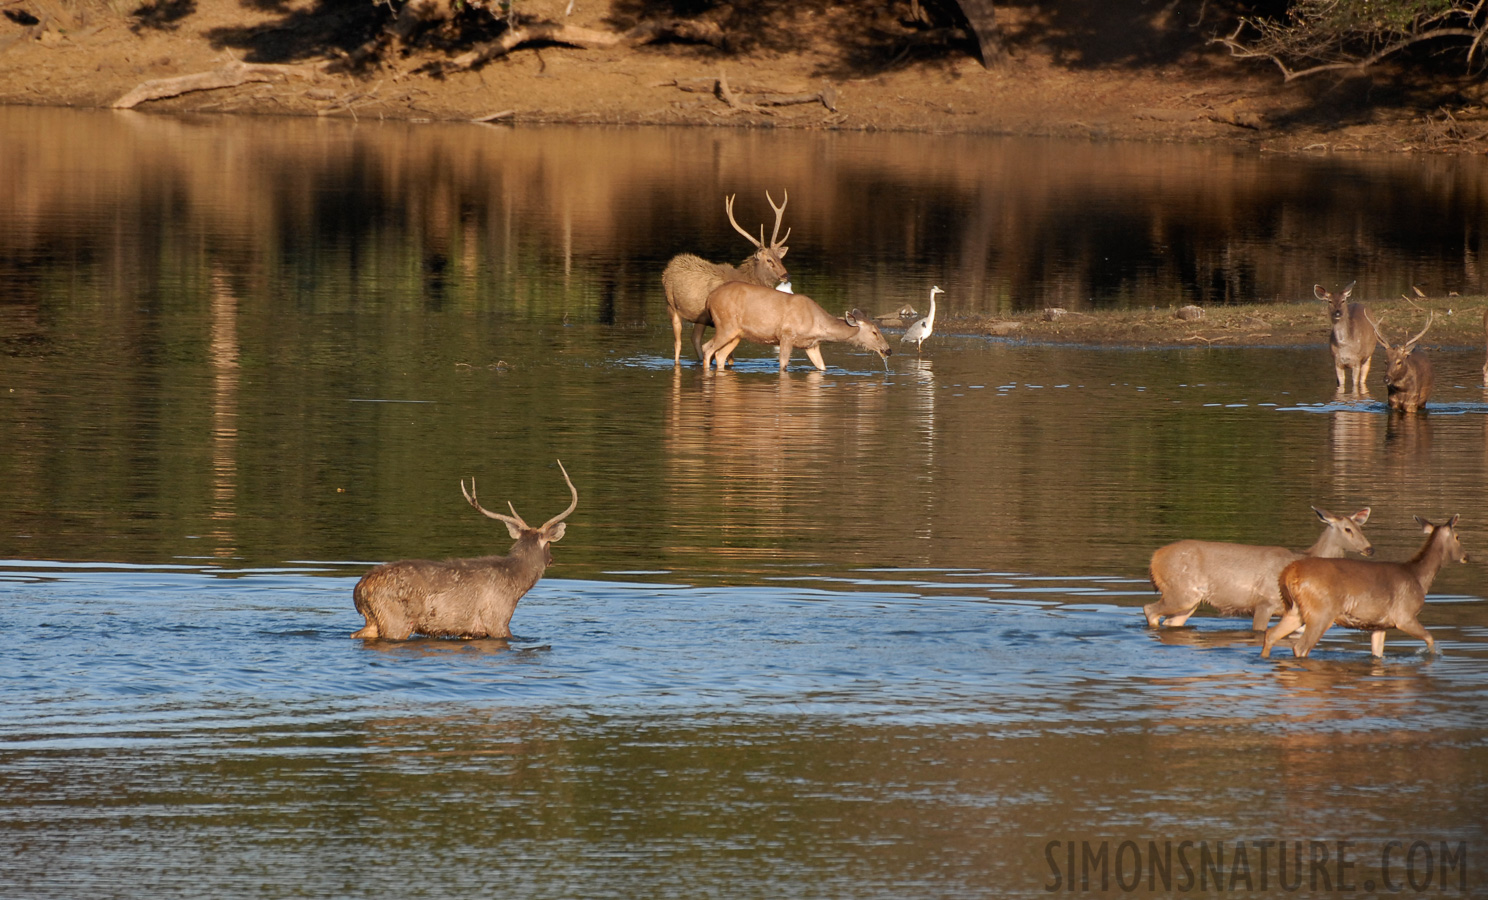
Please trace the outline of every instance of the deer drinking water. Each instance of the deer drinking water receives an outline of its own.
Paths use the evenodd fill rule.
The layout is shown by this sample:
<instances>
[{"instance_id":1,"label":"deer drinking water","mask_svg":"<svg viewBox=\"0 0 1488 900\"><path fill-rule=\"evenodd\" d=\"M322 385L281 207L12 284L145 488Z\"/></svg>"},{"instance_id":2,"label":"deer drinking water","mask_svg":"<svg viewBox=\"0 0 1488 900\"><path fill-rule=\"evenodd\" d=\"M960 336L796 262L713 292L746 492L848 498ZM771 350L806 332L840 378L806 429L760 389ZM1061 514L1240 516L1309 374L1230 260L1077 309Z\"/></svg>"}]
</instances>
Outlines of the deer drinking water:
<instances>
[{"instance_id":1,"label":"deer drinking water","mask_svg":"<svg viewBox=\"0 0 1488 900\"><path fill-rule=\"evenodd\" d=\"M848 311L843 318L833 317L809 297L742 282L730 282L719 287L709 296L707 305L716 333L702 348L703 367L706 371L713 360L717 359L719 370L741 340L779 346L779 367L784 372L794 348L802 348L818 370L827 370L819 346L823 341L843 341L874 351L885 360L893 352L877 325L861 310Z\"/></svg>"},{"instance_id":2,"label":"deer drinking water","mask_svg":"<svg viewBox=\"0 0 1488 900\"><path fill-rule=\"evenodd\" d=\"M789 291L789 274L782 260L788 251L785 241L789 238L790 228L784 237L777 237L789 196L786 191L782 204L776 207L767 190L767 199L775 213L775 223L769 245L764 244L763 226L758 240L738 225L733 214L734 195L727 196L725 203L726 212L732 227L757 247L755 252L737 267L707 261L693 254L678 254L669 262L662 275L663 286L674 333L674 364L680 364L683 320L695 323L692 340L696 354L701 360L703 330L712 320L706 308L708 296L720 285L734 280Z\"/></svg>"},{"instance_id":3,"label":"deer drinking water","mask_svg":"<svg viewBox=\"0 0 1488 900\"><path fill-rule=\"evenodd\" d=\"M461 481L462 492L471 506L486 516L505 523L515 543L507 555L444 560L407 560L380 565L368 572L354 587L354 604L367 623L353 634L353 638L405 640L415 633L433 637L486 638L510 638L509 622L520 599L536 584L552 561L550 545L565 536L564 520L577 508L578 494L560 461L559 465L573 497L568 508L536 529L528 525L510 504L512 516L491 512L481 507L474 492L474 479L468 492Z\"/></svg>"},{"instance_id":4,"label":"deer drinking water","mask_svg":"<svg viewBox=\"0 0 1488 900\"><path fill-rule=\"evenodd\" d=\"M1159 548L1152 556L1149 569L1152 584L1162 597L1142 607L1149 626L1156 628L1166 617L1168 627L1182 626L1202 602L1207 602L1222 615L1252 615L1252 630L1265 630L1272 616L1284 610L1278 580L1286 565L1304 557L1343 557L1348 549L1370 556L1374 549L1361 529L1371 514L1367 507L1350 516L1337 516L1312 506L1319 519L1327 526L1317 541L1302 554L1288 548L1193 540L1182 540Z\"/></svg>"},{"instance_id":5,"label":"deer drinking water","mask_svg":"<svg viewBox=\"0 0 1488 900\"><path fill-rule=\"evenodd\" d=\"M1428 538L1412 559L1403 563L1339 559L1304 558L1288 565L1280 575L1280 588L1286 609L1280 621L1265 632L1261 656L1269 658L1273 645L1305 624L1306 630L1293 649L1296 657L1306 657L1324 633L1334 624L1370 631L1372 656L1383 656L1385 630L1392 627L1425 641L1429 653L1435 651L1435 642L1417 618L1425 603L1425 596L1441 567L1448 561L1468 561L1455 529L1459 516L1454 514L1448 522L1438 525L1415 516Z\"/></svg>"},{"instance_id":6,"label":"deer drinking water","mask_svg":"<svg viewBox=\"0 0 1488 900\"><path fill-rule=\"evenodd\" d=\"M1390 345L1380 333L1378 324L1373 323L1379 345L1386 350L1388 367L1385 376L1388 406L1393 411L1412 413L1419 411L1424 407L1432 391L1434 376L1431 362L1426 357L1412 355L1416 344L1430 328L1434 317L1433 313L1428 315L1427 323L1419 333L1401 345Z\"/></svg>"},{"instance_id":7,"label":"deer drinking water","mask_svg":"<svg viewBox=\"0 0 1488 900\"><path fill-rule=\"evenodd\" d=\"M1376 333L1361 303L1348 301L1356 282L1336 294L1328 291L1320 285L1314 285L1315 296L1328 304L1332 328L1329 339L1329 345L1334 361L1338 391L1344 390L1346 370L1352 370L1354 393L1364 393L1375 345Z\"/></svg>"}]
</instances>

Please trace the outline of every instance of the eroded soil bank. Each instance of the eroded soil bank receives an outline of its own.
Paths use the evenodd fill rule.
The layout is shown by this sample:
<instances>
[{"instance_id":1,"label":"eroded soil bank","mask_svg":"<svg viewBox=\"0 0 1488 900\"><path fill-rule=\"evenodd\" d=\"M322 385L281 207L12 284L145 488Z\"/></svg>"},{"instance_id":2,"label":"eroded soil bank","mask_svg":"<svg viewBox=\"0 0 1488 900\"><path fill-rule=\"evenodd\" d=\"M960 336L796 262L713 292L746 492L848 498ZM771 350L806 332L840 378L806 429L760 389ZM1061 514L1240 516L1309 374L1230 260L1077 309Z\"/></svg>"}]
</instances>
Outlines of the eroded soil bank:
<instances>
[{"instance_id":1,"label":"eroded soil bank","mask_svg":"<svg viewBox=\"0 0 1488 900\"><path fill-rule=\"evenodd\" d=\"M1208 40L1232 23L1201 0L1149 5L1087 2L996 4L1004 56L985 67L970 33L917 20L911 3L864 4L811 0L722 4L722 47L677 39L589 48L537 41L465 69L451 64L482 37L433 27L415 41L364 53L387 27L386 7L324 0L128 4L91 0L14 0L0 22L0 103L107 107L141 85L220 71L236 63L272 67L235 86L190 90L135 106L145 112L241 113L440 120L491 118L500 123L591 123L925 131L1236 143L1279 152L1417 151L1482 152L1481 84L1440 81L1409 86L1389 71L1284 84L1273 67L1235 60ZM522 21L556 23L582 32L613 35L673 10L678 4L641 0L521 0ZM802 96L820 98L772 107L753 100Z\"/></svg>"}]
</instances>

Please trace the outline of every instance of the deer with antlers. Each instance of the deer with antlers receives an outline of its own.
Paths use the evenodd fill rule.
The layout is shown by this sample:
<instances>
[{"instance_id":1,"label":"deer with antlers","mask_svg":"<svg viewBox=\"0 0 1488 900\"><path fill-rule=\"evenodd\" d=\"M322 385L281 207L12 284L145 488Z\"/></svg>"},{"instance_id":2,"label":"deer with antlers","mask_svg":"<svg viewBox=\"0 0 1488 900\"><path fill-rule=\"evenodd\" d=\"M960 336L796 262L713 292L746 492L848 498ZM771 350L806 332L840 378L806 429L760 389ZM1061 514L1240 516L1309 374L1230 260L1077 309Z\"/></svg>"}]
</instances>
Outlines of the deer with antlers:
<instances>
[{"instance_id":1,"label":"deer with antlers","mask_svg":"<svg viewBox=\"0 0 1488 900\"><path fill-rule=\"evenodd\" d=\"M1329 346L1334 360L1337 388L1340 392L1344 389L1347 370L1352 370L1354 393L1364 393L1374 350L1376 333L1362 303L1348 301L1355 286L1355 281L1336 294L1327 290L1321 285L1314 285L1314 296L1328 304L1332 327L1329 338Z\"/></svg>"},{"instance_id":2,"label":"deer with antlers","mask_svg":"<svg viewBox=\"0 0 1488 900\"><path fill-rule=\"evenodd\" d=\"M790 234L790 228L782 238L779 233L788 199L788 190L781 204L777 206L767 190L767 199L775 213L775 223L769 243L765 244L762 224L758 240L738 224L733 213L734 195L726 196L725 207L731 226L755 246L756 250L737 267L726 264L709 262L693 254L677 254L667 265L662 276L664 291L674 333L674 365L680 364L683 320L694 323L692 342L698 358L702 357L702 337L705 327L713 323L706 306L709 295L722 284L734 281L756 284L789 292L789 274L783 262L788 249L785 243Z\"/></svg>"},{"instance_id":3,"label":"deer with antlers","mask_svg":"<svg viewBox=\"0 0 1488 900\"><path fill-rule=\"evenodd\" d=\"M1412 355L1416 345L1428 331L1434 319L1434 313L1430 313L1421 331L1403 344L1392 345L1385 340L1380 329L1383 319L1378 324L1371 321L1379 345L1385 349L1388 365L1385 376L1388 406L1393 411L1413 413L1422 409L1429 398L1433 385L1433 370L1430 360L1424 356Z\"/></svg>"},{"instance_id":4,"label":"deer with antlers","mask_svg":"<svg viewBox=\"0 0 1488 900\"><path fill-rule=\"evenodd\" d=\"M577 508L578 494L560 460L558 464L573 497L568 508L539 527L530 527L509 503L510 516L485 510L476 498L474 480L469 491L461 481L462 492L469 504L485 516L505 523L515 543L507 555L443 560L406 560L379 565L361 578L354 590L355 607L365 618L365 626L351 635L355 638L405 640L416 633L432 637L481 638L509 638L509 622L520 599L537 583L553 560L550 545L565 536L564 520Z\"/></svg>"}]
</instances>

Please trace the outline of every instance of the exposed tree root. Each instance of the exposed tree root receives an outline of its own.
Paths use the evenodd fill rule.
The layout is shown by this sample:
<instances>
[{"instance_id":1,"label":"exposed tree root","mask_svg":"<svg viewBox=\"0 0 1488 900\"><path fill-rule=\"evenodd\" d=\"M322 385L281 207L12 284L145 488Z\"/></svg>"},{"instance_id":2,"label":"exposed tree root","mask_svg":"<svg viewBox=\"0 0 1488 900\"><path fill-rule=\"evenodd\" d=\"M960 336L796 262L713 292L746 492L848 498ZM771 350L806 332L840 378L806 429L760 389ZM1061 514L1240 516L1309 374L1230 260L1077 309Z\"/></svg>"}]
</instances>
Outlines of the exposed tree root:
<instances>
[{"instance_id":1,"label":"exposed tree root","mask_svg":"<svg viewBox=\"0 0 1488 900\"><path fill-rule=\"evenodd\" d=\"M211 71L143 82L109 105L116 109L130 109L146 102L174 97L188 93L234 87L247 83L281 81L291 76L305 77L315 72L315 67L304 66L250 64L236 61Z\"/></svg>"}]
</instances>

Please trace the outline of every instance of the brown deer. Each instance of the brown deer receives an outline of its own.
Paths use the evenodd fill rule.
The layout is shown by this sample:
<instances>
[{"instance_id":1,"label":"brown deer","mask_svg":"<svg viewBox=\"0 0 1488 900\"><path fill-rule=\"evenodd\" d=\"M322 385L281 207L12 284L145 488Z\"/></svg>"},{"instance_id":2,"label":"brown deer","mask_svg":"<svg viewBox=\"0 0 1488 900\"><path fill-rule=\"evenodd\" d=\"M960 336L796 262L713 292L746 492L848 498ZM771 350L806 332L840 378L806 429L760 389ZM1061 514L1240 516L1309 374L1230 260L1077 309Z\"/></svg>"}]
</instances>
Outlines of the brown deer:
<instances>
[{"instance_id":1,"label":"brown deer","mask_svg":"<svg viewBox=\"0 0 1488 900\"><path fill-rule=\"evenodd\" d=\"M1278 576L1288 564L1305 556L1330 558L1343 557L1348 549L1370 556L1374 550L1362 530L1371 512L1367 507L1350 516L1337 516L1316 507L1311 507L1326 527L1317 541L1302 554L1287 548L1194 540L1182 540L1159 548L1152 556L1149 568L1151 582L1162 597L1142 607L1149 626L1157 628L1165 617L1170 628L1183 625L1201 603L1207 602L1223 616L1252 615L1252 630L1265 630L1272 616L1283 611Z\"/></svg>"},{"instance_id":2,"label":"brown deer","mask_svg":"<svg viewBox=\"0 0 1488 900\"><path fill-rule=\"evenodd\" d=\"M433 637L484 638L510 638L509 622L520 599L536 584L552 561L550 545L565 536L564 520L577 508L578 494L560 461L559 466L573 496L568 508L536 529L528 525L510 504L512 516L487 511L476 499L474 481L467 492L462 479L461 488L467 501L485 516L505 523L515 543L507 555L443 560L408 560L379 565L363 576L354 589L354 605L367 621L364 627L352 634L352 638L405 640L415 633Z\"/></svg>"},{"instance_id":3,"label":"brown deer","mask_svg":"<svg viewBox=\"0 0 1488 900\"><path fill-rule=\"evenodd\" d=\"M1435 652L1435 641L1416 618L1425 604L1425 596L1442 565L1448 561L1468 562L1455 529L1460 516L1454 515L1445 524L1436 525L1418 516L1414 518L1428 536L1420 550L1407 563L1375 562L1361 560L1304 558L1288 565L1280 575L1280 588L1286 609L1280 621L1265 632L1261 656L1269 658L1273 645L1305 624L1305 632L1294 647L1295 657L1306 657L1325 632L1334 624L1371 632L1371 652L1374 657L1383 656L1385 630L1392 627L1425 641L1428 652Z\"/></svg>"},{"instance_id":4,"label":"brown deer","mask_svg":"<svg viewBox=\"0 0 1488 900\"><path fill-rule=\"evenodd\" d=\"M1354 394L1366 392L1366 382L1374 350L1376 333L1368 320L1363 303L1348 302L1356 281L1337 294L1328 291L1320 285L1314 285L1315 296L1328 304L1332 328L1329 339L1329 345L1334 361L1338 391L1344 390L1346 370L1352 370Z\"/></svg>"},{"instance_id":5,"label":"brown deer","mask_svg":"<svg viewBox=\"0 0 1488 900\"><path fill-rule=\"evenodd\" d=\"M714 359L718 360L718 369L742 340L779 346L780 371L785 371L794 348L802 348L818 370L827 370L818 345L824 341L843 341L872 350L885 359L893 352L877 325L861 310L848 311L843 318L834 318L809 297L799 294L789 294L766 287L740 282L729 282L715 289L708 299L707 308L715 327L715 335L702 348L703 367L706 371Z\"/></svg>"},{"instance_id":6,"label":"brown deer","mask_svg":"<svg viewBox=\"0 0 1488 900\"><path fill-rule=\"evenodd\" d=\"M1488 353L1488 309L1485 309L1484 319L1485 341L1485 353ZM1488 387L1488 356L1485 356L1485 363L1483 369L1483 376L1485 387Z\"/></svg>"},{"instance_id":7,"label":"brown deer","mask_svg":"<svg viewBox=\"0 0 1488 900\"><path fill-rule=\"evenodd\" d=\"M1435 315L1431 312L1425 326L1418 334L1403 344L1391 346L1380 333L1378 324L1373 323L1379 345L1386 350L1388 367L1385 376L1388 406L1393 411L1413 413L1422 409L1429 398L1433 385L1433 368L1428 358L1412 355L1415 345L1429 330Z\"/></svg>"},{"instance_id":8,"label":"brown deer","mask_svg":"<svg viewBox=\"0 0 1488 900\"><path fill-rule=\"evenodd\" d=\"M756 251L737 267L709 262L693 254L680 254L672 258L661 276L674 334L674 365L679 365L683 320L695 323L691 340L698 357L702 358L702 335L705 327L712 323L706 308L708 296L721 284L734 280L774 288L781 285L789 293L789 274L783 262L789 248L784 244L790 233L789 227L784 237L778 237L784 211L788 201L788 190L781 205L776 206L767 191L767 199L775 213L775 224L769 244L764 244L762 224L759 239L754 238L736 222L733 212L734 194L726 197L725 208L731 225L756 247Z\"/></svg>"}]
</instances>

